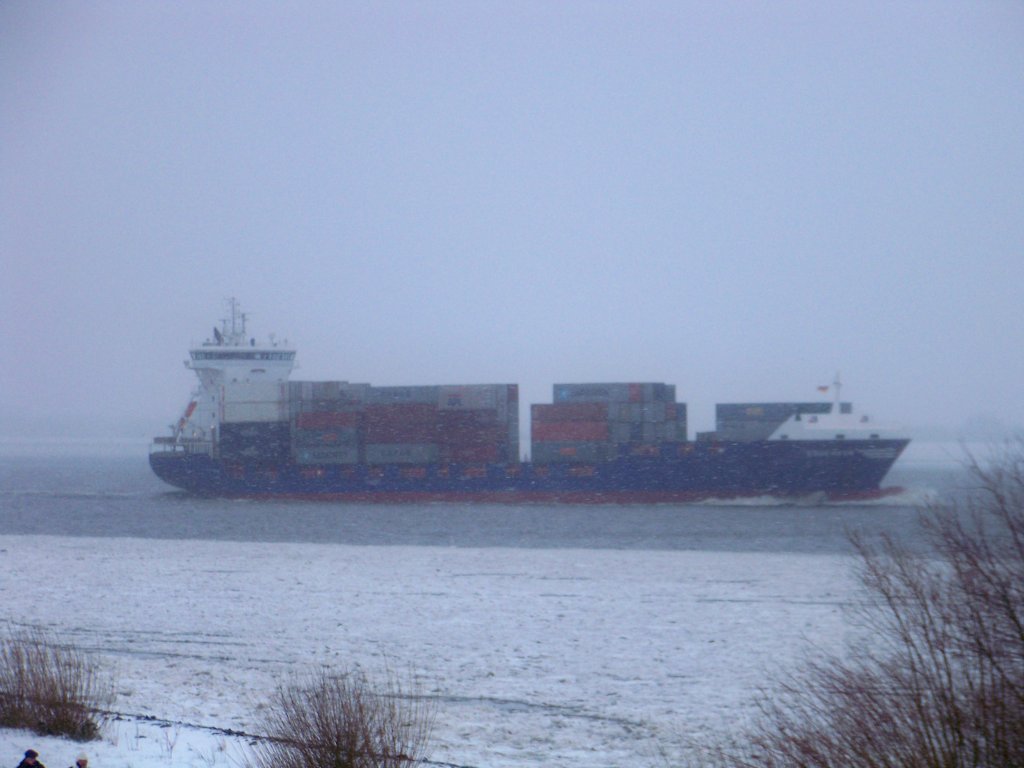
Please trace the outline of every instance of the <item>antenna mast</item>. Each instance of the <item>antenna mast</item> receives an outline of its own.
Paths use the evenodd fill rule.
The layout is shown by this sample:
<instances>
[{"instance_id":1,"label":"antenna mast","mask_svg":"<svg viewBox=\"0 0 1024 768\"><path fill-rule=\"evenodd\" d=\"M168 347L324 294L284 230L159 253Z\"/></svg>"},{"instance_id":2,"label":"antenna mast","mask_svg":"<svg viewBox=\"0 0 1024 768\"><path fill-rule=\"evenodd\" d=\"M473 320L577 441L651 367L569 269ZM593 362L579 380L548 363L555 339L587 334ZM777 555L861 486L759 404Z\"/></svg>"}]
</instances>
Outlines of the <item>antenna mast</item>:
<instances>
[{"instance_id":1,"label":"antenna mast","mask_svg":"<svg viewBox=\"0 0 1024 768\"><path fill-rule=\"evenodd\" d=\"M221 322L223 333L226 343L230 345L239 346L243 344L245 339L248 315L240 311L239 303L235 297L228 299L229 316L224 318Z\"/></svg>"}]
</instances>

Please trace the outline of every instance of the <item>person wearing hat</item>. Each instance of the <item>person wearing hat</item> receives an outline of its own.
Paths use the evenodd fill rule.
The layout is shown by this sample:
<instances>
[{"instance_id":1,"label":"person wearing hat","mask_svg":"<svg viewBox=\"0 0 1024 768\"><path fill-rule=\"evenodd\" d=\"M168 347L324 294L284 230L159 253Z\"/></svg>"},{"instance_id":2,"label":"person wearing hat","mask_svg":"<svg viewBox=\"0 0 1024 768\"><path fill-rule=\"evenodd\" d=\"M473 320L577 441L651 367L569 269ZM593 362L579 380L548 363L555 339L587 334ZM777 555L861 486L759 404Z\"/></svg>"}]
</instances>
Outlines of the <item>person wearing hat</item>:
<instances>
[{"instance_id":1,"label":"person wearing hat","mask_svg":"<svg viewBox=\"0 0 1024 768\"><path fill-rule=\"evenodd\" d=\"M24 754L24 759L19 764L17 768L46 768L43 764L37 760L38 754L35 750L29 749Z\"/></svg>"},{"instance_id":2,"label":"person wearing hat","mask_svg":"<svg viewBox=\"0 0 1024 768\"><path fill-rule=\"evenodd\" d=\"M88 758L84 753L80 753L76 759L75 765L71 768L87 768L88 764Z\"/></svg>"}]
</instances>

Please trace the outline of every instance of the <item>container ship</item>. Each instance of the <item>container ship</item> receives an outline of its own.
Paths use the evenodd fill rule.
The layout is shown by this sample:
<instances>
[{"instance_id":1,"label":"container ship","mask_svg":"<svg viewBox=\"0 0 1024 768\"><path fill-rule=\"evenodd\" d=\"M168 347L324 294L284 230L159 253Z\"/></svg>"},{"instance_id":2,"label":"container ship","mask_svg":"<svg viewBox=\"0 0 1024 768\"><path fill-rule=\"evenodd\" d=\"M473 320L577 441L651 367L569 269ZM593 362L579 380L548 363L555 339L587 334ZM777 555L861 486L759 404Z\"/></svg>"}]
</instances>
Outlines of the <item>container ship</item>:
<instances>
[{"instance_id":1,"label":"container ship","mask_svg":"<svg viewBox=\"0 0 1024 768\"><path fill-rule=\"evenodd\" d=\"M688 437L686 404L677 402L674 385L650 382L553 384L551 403L530 405L529 460L520 457L520 404L517 384L381 386L343 381L290 381L296 351L272 338L263 344L248 336L246 316L231 299L228 314L206 341L191 348L185 364L197 374L199 383L170 434L154 439L148 459L155 474L171 485L200 496L317 499L354 502L673 503L760 496L840 500L876 498L900 491L880 484L909 441L904 434L876 425L840 399L838 376L832 387L833 401L717 404L715 430Z\"/></svg>"}]
</instances>

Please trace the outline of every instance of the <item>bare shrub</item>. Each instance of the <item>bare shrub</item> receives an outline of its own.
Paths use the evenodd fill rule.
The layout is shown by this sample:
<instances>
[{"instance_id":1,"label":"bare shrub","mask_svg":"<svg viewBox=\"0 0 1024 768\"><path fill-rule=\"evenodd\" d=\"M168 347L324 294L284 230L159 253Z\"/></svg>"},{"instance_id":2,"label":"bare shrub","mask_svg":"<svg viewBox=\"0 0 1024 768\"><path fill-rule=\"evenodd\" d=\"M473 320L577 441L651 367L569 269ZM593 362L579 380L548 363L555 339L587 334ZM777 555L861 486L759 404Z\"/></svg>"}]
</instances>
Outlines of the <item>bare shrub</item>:
<instances>
[{"instance_id":1,"label":"bare shrub","mask_svg":"<svg viewBox=\"0 0 1024 768\"><path fill-rule=\"evenodd\" d=\"M113 702L113 683L91 656L72 646L58 644L49 633L41 629L27 629L9 633L0 640L0 726L29 729L41 735L61 735L80 740L97 739L104 715Z\"/></svg>"},{"instance_id":2,"label":"bare shrub","mask_svg":"<svg viewBox=\"0 0 1024 768\"><path fill-rule=\"evenodd\" d=\"M423 698L405 693L393 673L387 672L382 690L374 690L364 672L360 671L337 675L327 670L320 670L281 685L263 711L259 727L265 738L252 746L252 755L247 764L251 768L278 768L285 765L305 765L329 768L397 768L417 762L423 757L433 724L434 712Z\"/></svg>"},{"instance_id":3,"label":"bare shrub","mask_svg":"<svg viewBox=\"0 0 1024 768\"><path fill-rule=\"evenodd\" d=\"M868 598L858 616L871 638L870 646L850 648L842 658L832 656L815 660L761 697L758 724L731 742L706 748L702 758L690 761L706 765L757 768L995 768L1024 765L1024 444L1017 442L987 467L971 458L970 469L978 488L966 501L922 511L922 523L930 551L913 551L888 537L874 543L853 537Z\"/></svg>"}]
</instances>

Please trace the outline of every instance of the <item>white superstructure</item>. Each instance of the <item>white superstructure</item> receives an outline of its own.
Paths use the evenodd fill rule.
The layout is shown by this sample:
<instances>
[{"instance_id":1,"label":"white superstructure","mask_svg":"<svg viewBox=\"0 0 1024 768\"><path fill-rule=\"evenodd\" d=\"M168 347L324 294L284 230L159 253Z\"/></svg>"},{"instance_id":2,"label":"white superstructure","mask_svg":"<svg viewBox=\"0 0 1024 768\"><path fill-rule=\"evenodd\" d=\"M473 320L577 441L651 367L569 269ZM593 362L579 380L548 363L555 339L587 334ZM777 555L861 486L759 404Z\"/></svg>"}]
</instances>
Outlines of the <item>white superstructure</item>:
<instances>
[{"instance_id":1,"label":"white superstructure","mask_svg":"<svg viewBox=\"0 0 1024 768\"><path fill-rule=\"evenodd\" d=\"M773 440L795 440L810 441L833 440L882 440L903 439L907 436L902 429L882 425L872 422L867 415L857 414L852 411L843 412L838 404L834 404L829 413L815 414L797 414L789 418L776 429L768 439Z\"/></svg>"},{"instance_id":2,"label":"white superstructure","mask_svg":"<svg viewBox=\"0 0 1024 768\"><path fill-rule=\"evenodd\" d=\"M193 392L189 403L174 429L174 440L212 441L224 414L225 391L237 393L246 391L261 392L278 389L286 383L295 363L295 352L285 343L278 343L272 335L267 342L261 343L247 333L247 315L241 312L238 302L233 298L228 301L229 313L213 331L213 336L200 345L189 350L189 359L183 363L195 372L200 383Z\"/></svg>"},{"instance_id":3,"label":"white superstructure","mask_svg":"<svg viewBox=\"0 0 1024 768\"><path fill-rule=\"evenodd\" d=\"M904 429L878 424L872 421L868 415L855 413L852 404L841 402L842 381L838 371L830 387L833 393L834 399L828 412L817 414L798 413L791 416L772 433L768 440L796 440L811 441L834 440L898 440L908 438ZM828 387L818 388L827 391Z\"/></svg>"}]
</instances>

